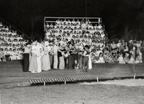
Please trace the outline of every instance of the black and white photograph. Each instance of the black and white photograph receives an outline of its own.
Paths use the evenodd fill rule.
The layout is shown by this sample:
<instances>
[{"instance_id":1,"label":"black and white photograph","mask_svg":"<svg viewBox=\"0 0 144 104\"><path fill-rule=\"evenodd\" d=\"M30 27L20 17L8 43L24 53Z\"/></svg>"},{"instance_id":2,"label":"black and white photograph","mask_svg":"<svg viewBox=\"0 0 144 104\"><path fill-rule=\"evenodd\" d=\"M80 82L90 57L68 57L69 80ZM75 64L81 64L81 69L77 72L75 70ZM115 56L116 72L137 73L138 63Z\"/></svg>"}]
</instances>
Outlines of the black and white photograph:
<instances>
[{"instance_id":1,"label":"black and white photograph","mask_svg":"<svg viewBox=\"0 0 144 104\"><path fill-rule=\"evenodd\" d=\"M144 0L0 0L0 104L143 104L144 102Z\"/></svg>"}]
</instances>

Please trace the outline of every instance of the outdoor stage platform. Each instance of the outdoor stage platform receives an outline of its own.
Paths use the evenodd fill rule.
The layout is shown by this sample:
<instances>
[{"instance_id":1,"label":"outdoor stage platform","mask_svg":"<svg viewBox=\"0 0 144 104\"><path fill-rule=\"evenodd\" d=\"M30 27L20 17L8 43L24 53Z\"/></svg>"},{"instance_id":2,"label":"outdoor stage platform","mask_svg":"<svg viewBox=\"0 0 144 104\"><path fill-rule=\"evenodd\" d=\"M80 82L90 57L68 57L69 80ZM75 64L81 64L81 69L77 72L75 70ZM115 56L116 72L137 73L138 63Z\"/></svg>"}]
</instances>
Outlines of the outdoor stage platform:
<instances>
[{"instance_id":1,"label":"outdoor stage platform","mask_svg":"<svg viewBox=\"0 0 144 104\"><path fill-rule=\"evenodd\" d=\"M144 64L93 64L93 68L87 72L81 72L78 70L66 70L68 69L62 70L52 70L46 71L39 73L33 73L33 74L29 72L23 72L22 66L22 62L20 61L10 61L6 62L0 62L0 85L10 84L19 83L18 85L20 86L24 85L22 83L26 83L30 85L40 83L44 84L60 83L65 83L65 84L69 82L78 82L95 81L109 79L128 78L140 78L144 77ZM20 85L21 82L22 85Z\"/></svg>"}]
</instances>

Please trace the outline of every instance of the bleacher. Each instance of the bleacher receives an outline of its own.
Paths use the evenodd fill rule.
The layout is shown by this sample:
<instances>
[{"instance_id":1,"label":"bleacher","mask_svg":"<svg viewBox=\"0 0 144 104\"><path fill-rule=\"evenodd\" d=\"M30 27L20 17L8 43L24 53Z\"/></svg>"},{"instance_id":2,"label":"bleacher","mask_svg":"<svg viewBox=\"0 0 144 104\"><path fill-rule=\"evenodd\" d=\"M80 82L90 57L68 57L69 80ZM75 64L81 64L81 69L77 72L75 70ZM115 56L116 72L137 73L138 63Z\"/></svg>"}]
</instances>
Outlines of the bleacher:
<instances>
[{"instance_id":1,"label":"bleacher","mask_svg":"<svg viewBox=\"0 0 144 104\"><path fill-rule=\"evenodd\" d=\"M15 30L11 29L11 27L6 25L1 22L0 23L0 61L15 60L20 60L22 59L23 47L27 42L27 40L24 40L21 34L20 34Z\"/></svg>"},{"instance_id":2,"label":"bleacher","mask_svg":"<svg viewBox=\"0 0 144 104\"><path fill-rule=\"evenodd\" d=\"M107 39L105 34L105 30L101 22L101 18L94 18L72 17L62 17L58 18L54 17L46 17L44 21L45 21L44 25L46 34L45 33L45 38L51 40L59 39L63 41L70 41L72 38L76 43L80 42L80 41L89 45L90 44L94 45L99 48L104 46L106 39Z\"/></svg>"}]
</instances>

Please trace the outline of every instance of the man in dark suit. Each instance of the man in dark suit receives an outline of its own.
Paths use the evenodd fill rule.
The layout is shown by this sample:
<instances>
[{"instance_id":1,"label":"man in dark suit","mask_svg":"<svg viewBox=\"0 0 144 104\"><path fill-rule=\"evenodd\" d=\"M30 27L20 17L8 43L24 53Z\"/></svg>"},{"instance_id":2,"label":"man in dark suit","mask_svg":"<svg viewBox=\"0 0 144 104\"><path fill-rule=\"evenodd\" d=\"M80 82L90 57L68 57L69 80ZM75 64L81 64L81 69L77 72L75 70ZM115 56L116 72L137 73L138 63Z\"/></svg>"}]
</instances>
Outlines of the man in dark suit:
<instances>
[{"instance_id":1,"label":"man in dark suit","mask_svg":"<svg viewBox=\"0 0 144 104\"><path fill-rule=\"evenodd\" d=\"M23 72L27 72L29 68L29 59L30 49L30 45L27 44L24 48L23 59Z\"/></svg>"}]
</instances>

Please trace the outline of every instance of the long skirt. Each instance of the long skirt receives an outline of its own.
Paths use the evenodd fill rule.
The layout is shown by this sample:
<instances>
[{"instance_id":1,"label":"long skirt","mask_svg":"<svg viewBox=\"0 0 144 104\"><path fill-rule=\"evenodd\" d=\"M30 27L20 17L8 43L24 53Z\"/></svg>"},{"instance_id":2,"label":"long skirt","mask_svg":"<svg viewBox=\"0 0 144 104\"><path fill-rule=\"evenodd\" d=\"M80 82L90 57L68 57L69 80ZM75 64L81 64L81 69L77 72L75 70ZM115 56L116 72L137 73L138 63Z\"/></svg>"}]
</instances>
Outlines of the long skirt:
<instances>
[{"instance_id":1,"label":"long skirt","mask_svg":"<svg viewBox=\"0 0 144 104\"><path fill-rule=\"evenodd\" d=\"M49 55L50 62L50 66L52 70L53 68L53 55Z\"/></svg>"},{"instance_id":2,"label":"long skirt","mask_svg":"<svg viewBox=\"0 0 144 104\"><path fill-rule=\"evenodd\" d=\"M68 69L73 69L73 59L72 55L69 55L68 58Z\"/></svg>"},{"instance_id":3,"label":"long skirt","mask_svg":"<svg viewBox=\"0 0 144 104\"><path fill-rule=\"evenodd\" d=\"M66 57L64 58L65 64L65 68L68 69L69 69L68 62L68 60L69 62L68 57Z\"/></svg>"},{"instance_id":4,"label":"long skirt","mask_svg":"<svg viewBox=\"0 0 144 104\"><path fill-rule=\"evenodd\" d=\"M82 66L83 62L83 56L82 55L78 55L78 65L79 69L82 69L83 64Z\"/></svg>"},{"instance_id":5,"label":"long skirt","mask_svg":"<svg viewBox=\"0 0 144 104\"><path fill-rule=\"evenodd\" d=\"M87 72L87 70L89 66L89 57L88 56L84 56L83 59L83 71Z\"/></svg>"},{"instance_id":6,"label":"long skirt","mask_svg":"<svg viewBox=\"0 0 144 104\"><path fill-rule=\"evenodd\" d=\"M47 71L51 69L50 66L50 61L48 53L46 56L45 54L42 58L42 70Z\"/></svg>"},{"instance_id":7,"label":"long skirt","mask_svg":"<svg viewBox=\"0 0 144 104\"><path fill-rule=\"evenodd\" d=\"M37 57L33 55L32 55L30 59L29 67L29 71L33 73L36 73L38 70L38 66Z\"/></svg>"},{"instance_id":8,"label":"long skirt","mask_svg":"<svg viewBox=\"0 0 144 104\"><path fill-rule=\"evenodd\" d=\"M54 55L54 62L53 60L54 64L53 62L53 68L56 69L58 68L58 55L56 55L58 54Z\"/></svg>"},{"instance_id":9,"label":"long skirt","mask_svg":"<svg viewBox=\"0 0 144 104\"><path fill-rule=\"evenodd\" d=\"M74 70L77 66L78 60L78 54L72 54L72 62L73 60L72 65L72 66Z\"/></svg>"},{"instance_id":10,"label":"long skirt","mask_svg":"<svg viewBox=\"0 0 144 104\"><path fill-rule=\"evenodd\" d=\"M64 57L62 56L60 57L59 58L59 69L64 69L65 68L65 64Z\"/></svg>"},{"instance_id":11,"label":"long skirt","mask_svg":"<svg viewBox=\"0 0 144 104\"><path fill-rule=\"evenodd\" d=\"M91 56L89 56L88 67L89 70L93 69L92 68L92 63Z\"/></svg>"},{"instance_id":12,"label":"long skirt","mask_svg":"<svg viewBox=\"0 0 144 104\"><path fill-rule=\"evenodd\" d=\"M142 52L142 62L144 65L144 49Z\"/></svg>"},{"instance_id":13,"label":"long skirt","mask_svg":"<svg viewBox=\"0 0 144 104\"><path fill-rule=\"evenodd\" d=\"M41 56L37 57L38 68L37 73L40 73L42 71L41 66L41 57L39 57Z\"/></svg>"}]
</instances>

